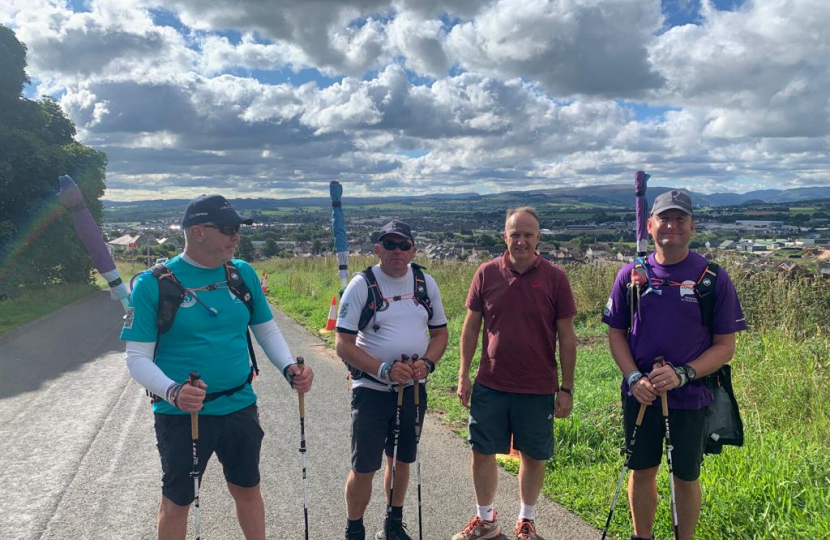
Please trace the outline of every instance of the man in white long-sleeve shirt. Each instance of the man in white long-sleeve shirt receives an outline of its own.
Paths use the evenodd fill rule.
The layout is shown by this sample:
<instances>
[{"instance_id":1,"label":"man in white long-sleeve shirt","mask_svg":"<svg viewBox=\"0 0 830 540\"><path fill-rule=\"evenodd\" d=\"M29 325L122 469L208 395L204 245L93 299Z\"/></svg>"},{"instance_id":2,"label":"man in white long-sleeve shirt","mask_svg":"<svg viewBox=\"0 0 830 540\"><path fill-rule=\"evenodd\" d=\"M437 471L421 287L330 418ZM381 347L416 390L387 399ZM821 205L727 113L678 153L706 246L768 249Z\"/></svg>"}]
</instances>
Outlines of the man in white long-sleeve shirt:
<instances>
[{"instance_id":1,"label":"man in white long-sleeve shirt","mask_svg":"<svg viewBox=\"0 0 830 540\"><path fill-rule=\"evenodd\" d=\"M259 457L263 432L259 425L255 394L250 384L253 372L249 354L247 331L248 325L268 357L298 392L305 393L310 389L314 375L309 365L301 370L294 362L290 351L274 320L253 268L242 260L232 259L242 224L250 225L252 221L239 216L224 197L217 195L202 195L189 203L182 221L186 242L184 252L164 264L171 274L146 272L136 281L121 336L126 342L126 359L131 376L154 395L155 428L162 467L162 497L158 517L158 539L181 540L185 538L189 507L194 498L193 482L189 475L192 463L191 448L190 413L199 411L200 434L198 444L200 475L204 471L210 456L215 452L222 465L229 490L235 501L239 523L247 540L265 539L264 505L259 486ZM173 281L184 297L170 316L170 301L163 300ZM193 384L187 382L191 371L198 372L202 377ZM249 298L239 298L240 282ZM160 280L172 280L161 289Z\"/></svg>"}]
</instances>

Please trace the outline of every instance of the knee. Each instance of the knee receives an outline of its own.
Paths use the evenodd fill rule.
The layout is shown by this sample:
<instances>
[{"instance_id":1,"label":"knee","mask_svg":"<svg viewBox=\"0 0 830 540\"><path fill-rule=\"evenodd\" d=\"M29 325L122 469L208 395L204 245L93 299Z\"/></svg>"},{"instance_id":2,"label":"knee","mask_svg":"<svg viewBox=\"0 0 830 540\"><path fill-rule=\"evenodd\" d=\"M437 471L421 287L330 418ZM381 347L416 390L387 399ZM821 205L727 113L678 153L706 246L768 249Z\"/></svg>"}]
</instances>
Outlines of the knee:
<instances>
[{"instance_id":1,"label":"knee","mask_svg":"<svg viewBox=\"0 0 830 540\"><path fill-rule=\"evenodd\" d=\"M631 476L632 482L636 485L642 485L646 484L649 485L655 483L659 467L652 467L652 468L637 470L632 470Z\"/></svg>"},{"instance_id":2,"label":"knee","mask_svg":"<svg viewBox=\"0 0 830 540\"><path fill-rule=\"evenodd\" d=\"M162 496L160 507L160 513L164 518L177 519L185 518L188 514L191 505L178 505L165 496Z\"/></svg>"},{"instance_id":3,"label":"knee","mask_svg":"<svg viewBox=\"0 0 830 540\"><path fill-rule=\"evenodd\" d=\"M347 487L350 486L358 487L371 486L375 472L363 473L359 473L353 470L351 470L347 482Z\"/></svg>"},{"instance_id":4,"label":"knee","mask_svg":"<svg viewBox=\"0 0 830 540\"><path fill-rule=\"evenodd\" d=\"M251 487L242 487L229 482L228 487L229 491L237 504L253 504L261 502L262 498L259 484Z\"/></svg>"},{"instance_id":5,"label":"knee","mask_svg":"<svg viewBox=\"0 0 830 540\"><path fill-rule=\"evenodd\" d=\"M492 464L495 465L496 463L496 458L495 454L484 454L477 451L474 448L472 451L472 461L474 466L483 466Z\"/></svg>"}]
</instances>

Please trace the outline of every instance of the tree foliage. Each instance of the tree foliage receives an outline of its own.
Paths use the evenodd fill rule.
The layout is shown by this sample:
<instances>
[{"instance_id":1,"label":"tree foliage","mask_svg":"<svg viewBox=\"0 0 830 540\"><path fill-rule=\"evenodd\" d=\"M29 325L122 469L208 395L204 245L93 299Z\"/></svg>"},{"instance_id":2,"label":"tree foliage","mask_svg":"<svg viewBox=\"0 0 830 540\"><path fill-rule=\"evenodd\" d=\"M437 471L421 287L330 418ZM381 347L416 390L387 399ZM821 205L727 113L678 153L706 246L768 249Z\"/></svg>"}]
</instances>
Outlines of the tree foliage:
<instances>
[{"instance_id":1,"label":"tree foliage","mask_svg":"<svg viewBox=\"0 0 830 540\"><path fill-rule=\"evenodd\" d=\"M20 93L29 80L26 71L26 46L18 41L13 31L0 24L0 111L0 288L7 292L17 291L20 285L44 285L56 282L88 282L91 278L91 262L73 227L71 216L61 211L57 204L58 178L61 174L70 174L78 185L94 218L100 223L102 212L101 198L105 188L106 155L83 145L75 140L75 127L55 99L48 97L38 100L27 99Z\"/></svg>"}]
</instances>

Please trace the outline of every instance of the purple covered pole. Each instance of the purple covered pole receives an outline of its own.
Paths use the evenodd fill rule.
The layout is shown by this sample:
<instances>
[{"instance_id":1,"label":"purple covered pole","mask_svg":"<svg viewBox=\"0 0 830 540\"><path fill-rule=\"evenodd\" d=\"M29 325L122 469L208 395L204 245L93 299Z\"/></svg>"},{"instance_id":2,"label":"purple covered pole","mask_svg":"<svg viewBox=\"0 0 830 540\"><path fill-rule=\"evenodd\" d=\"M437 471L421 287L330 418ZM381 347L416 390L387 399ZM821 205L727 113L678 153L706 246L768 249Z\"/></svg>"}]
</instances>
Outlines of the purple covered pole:
<instances>
[{"instance_id":1,"label":"purple covered pole","mask_svg":"<svg viewBox=\"0 0 830 540\"><path fill-rule=\"evenodd\" d=\"M648 251L648 234L647 230L648 210L648 205L646 197L647 183L650 176L643 171L637 171L635 175L636 216L636 229L637 255L641 258L646 256Z\"/></svg>"},{"instance_id":2,"label":"purple covered pole","mask_svg":"<svg viewBox=\"0 0 830 540\"><path fill-rule=\"evenodd\" d=\"M108 282L112 298L120 301L126 312L128 305L129 291L121 278L99 228L88 209L77 185L70 176L64 175L59 177L60 191L57 196L62 205L71 212L76 230L92 260L93 265Z\"/></svg>"}]
</instances>

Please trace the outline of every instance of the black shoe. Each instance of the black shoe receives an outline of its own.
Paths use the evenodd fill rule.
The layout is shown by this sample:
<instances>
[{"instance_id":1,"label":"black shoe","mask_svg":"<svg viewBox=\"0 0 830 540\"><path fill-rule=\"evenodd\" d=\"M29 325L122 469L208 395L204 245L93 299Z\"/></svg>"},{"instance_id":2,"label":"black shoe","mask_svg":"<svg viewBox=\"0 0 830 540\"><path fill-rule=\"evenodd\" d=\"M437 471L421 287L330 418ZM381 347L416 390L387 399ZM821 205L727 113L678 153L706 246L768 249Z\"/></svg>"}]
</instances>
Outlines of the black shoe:
<instances>
[{"instance_id":1,"label":"black shoe","mask_svg":"<svg viewBox=\"0 0 830 540\"><path fill-rule=\"evenodd\" d=\"M375 540L413 540L407 533L405 524L401 523L393 523L390 528L389 534L388 538L385 533L385 529L377 532L375 536Z\"/></svg>"},{"instance_id":2,"label":"black shoe","mask_svg":"<svg viewBox=\"0 0 830 540\"><path fill-rule=\"evenodd\" d=\"M345 540L365 540L365 529L362 528L358 531L350 531L348 526L345 531Z\"/></svg>"}]
</instances>

